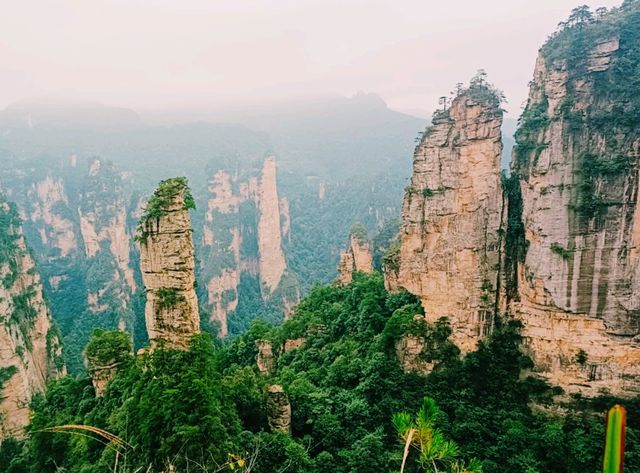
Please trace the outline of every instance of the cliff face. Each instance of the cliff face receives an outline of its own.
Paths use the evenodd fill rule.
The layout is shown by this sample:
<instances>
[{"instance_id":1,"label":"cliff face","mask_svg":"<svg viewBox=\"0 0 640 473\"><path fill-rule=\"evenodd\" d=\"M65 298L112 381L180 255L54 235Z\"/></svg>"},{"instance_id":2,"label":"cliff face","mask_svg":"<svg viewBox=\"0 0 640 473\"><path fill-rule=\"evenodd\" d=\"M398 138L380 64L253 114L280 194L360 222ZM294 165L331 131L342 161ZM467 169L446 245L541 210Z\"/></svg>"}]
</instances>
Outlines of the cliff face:
<instances>
[{"instance_id":1,"label":"cliff face","mask_svg":"<svg viewBox=\"0 0 640 473\"><path fill-rule=\"evenodd\" d=\"M188 348L191 337L199 331L199 314L195 286L194 267L195 263L191 221L188 210L195 207L185 178L175 178L162 181L147 205L141 219L137 237L140 242L141 257L140 262L142 275L147 297L145 313L148 334L152 348L158 345L168 348L179 349Z\"/></svg>"},{"instance_id":2,"label":"cliff face","mask_svg":"<svg viewBox=\"0 0 640 473\"><path fill-rule=\"evenodd\" d=\"M58 210L68 204L68 200L62 179L48 176L42 180L32 185L31 194L33 196L32 207L29 217L32 221L41 220L44 224L40 233L43 245L49 244L58 249L60 256L65 257L77 248L77 240L72 221Z\"/></svg>"},{"instance_id":3,"label":"cliff face","mask_svg":"<svg viewBox=\"0 0 640 473\"><path fill-rule=\"evenodd\" d=\"M490 331L490 314L499 312L522 320L525 349L533 359L537 373L569 391L593 395L603 390L620 396L640 393L640 220L638 178L640 147L640 103L635 72L640 62L640 35L637 28L640 9L638 2L626 2L622 7L595 19L571 19L539 52L527 105L517 132L510 179L499 180L500 112L462 91L446 113L437 114L417 149L411 186L405 196L399 253L387 258L389 288L403 287L420 296L428 319L446 316L452 321L454 339L463 350L473 348L477 340ZM501 206L501 191L508 206Z\"/></svg>"},{"instance_id":4,"label":"cliff face","mask_svg":"<svg viewBox=\"0 0 640 473\"><path fill-rule=\"evenodd\" d=\"M93 160L79 198L79 218L80 230L88 264L99 266L101 270L92 272L96 277L87 283L87 295L89 311L96 313L109 310L119 314L118 326L132 328L132 314L130 305L132 292L137 288L130 260L130 243L132 239L127 226L127 207L122 178L113 165L99 160Z\"/></svg>"},{"instance_id":5,"label":"cliff face","mask_svg":"<svg viewBox=\"0 0 640 473\"><path fill-rule=\"evenodd\" d=\"M274 158L267 158L264 163L259 189L258 204L260 214L258 226L259 267L261 284L263 295L268 296L276 290L285 272L286 264L282 247L280 206L277 192L276 175L276 163Z\"/></svg>"},{"instance_id":6,"label":"cliff face","mask_svg":"<svg viewBox=\"0 0 640 473\"><path fill-rule=\"evenodd\" d=\"M388 284L393 287L402 287L421 297L427 319L433 321L444 316L449 318L454 329L454 337L463 350L473 349L476 340L489 332L492 326L500 245L499 231L501 224L502 200L500 167L502 110L499 103L485 85L481 84L461 92L453 101L450 108L437 114L415 151L411 184L405 193L397 270L388 276Z\"/></svg>"},{"instance_id":7,"label":"cliff face","mask_svg":"<svg viewBox=\"0 0 640 473\"><path fill-rule=\"evenodd\" d=\"M349 245L348 249L340 254L339 266L338 269L339 279L342 284L348 284L352 282L354 272L373 273L373 255L371 242L364 227L360 225L356 225L351 231L349 239Z\"/></svg>"},{"instance_id":8,"label":"cliff face","mask_svg":"<svg viewBox=\"0 0 640 473\"><path fill-rule=\"evenodd\" d=\"M57 330L54 326L44 299L40 277L25 241L16 207L0 196L0 274L2 281L0 288L0 313L4 315L0 319L0 440L8 436L21 436L29 420L29 404L33 395L44 390L46 381L64 372Z\"/></svg>"},{"instance_id":9,"label":"cliff face","mask_svg":"<svg viewBox=\"0 0 640 473\"><path fill-rule=\"evenodd\" d=\"M65 351L67 366L71 372L76 373L83 369L82 350L94 327L121 328L133 333L135 327L132 295L137 290L131 255L135 255L129 220L129 207L130 177L120 171L111 163L100 159L84 160L74 155L55 166L26 167L15 169L5 169L3 183L9 197L16 202L24 223L24 231L39 267L44 282L43 286L53 316L60 328L63 337L70 340Z\"/></svg>"},{"instance_id":10,"label":"cliff face","mask_svg":"<svg viewBox=\"0 0 640 473\"><path fill-rule=\"evenodd\" d=\"M517 137L512 170L519 176L522 201L521 217L528 246L526 257L517 267L517 290L519 297L511 307L525 322L525 336L538 370L555 382L573 390L595 393L601 387L617 393L640 389L640 345L636 342L640 331L640 270L638 246L640 239L640 211L638 205L638 160L640 145L640 130L635 122L640 107L627 68L639 64L637 35L626 21L638 12L638 6L630 6L614 16L581 27L567 28L542 49L536 64L528 102Z\"/></svg>"},{"instance_id":11,"label":"cliff face","mask_svg":"<svg viewBox=\"0 0 640 473\"><path fill-rule=\"evenodd\" d=\"M209 181L208 190L210 195L205 213L201 245L201 276L206 286L205 296L209 313L209 320L217 324L219 335L226 336L230 330L236 333L244 329L240 324L248 324L247 314L238 314L236 310L246 310L250 307L269 305L285 315L298 300L297 284L287 273L282 240L290 241L291 229L288 198L278 196L275 159L271 157L265 160L262 169L253 173L241 175L223 170L218 170ZM228 320L235 315L241 321Z\"/></svg>"}]
</instances>

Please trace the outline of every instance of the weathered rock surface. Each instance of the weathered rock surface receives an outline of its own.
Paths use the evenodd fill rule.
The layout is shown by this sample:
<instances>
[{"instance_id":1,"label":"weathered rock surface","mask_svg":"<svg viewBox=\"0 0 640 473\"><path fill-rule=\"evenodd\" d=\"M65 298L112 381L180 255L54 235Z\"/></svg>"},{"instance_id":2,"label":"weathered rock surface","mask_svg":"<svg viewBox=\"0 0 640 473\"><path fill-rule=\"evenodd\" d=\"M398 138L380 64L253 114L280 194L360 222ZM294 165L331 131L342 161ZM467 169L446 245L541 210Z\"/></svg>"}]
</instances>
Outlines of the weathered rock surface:
<instances>
[{"instance_id":1,"label":"weathered rock surface","mask_svg":"<svg viewBox=\"0 0 640 473\"><path fill-rule=\"evenodd\" d=\"M542 375L572 391L594 394L601 388L620 394L640 391L640 344L636 341L640 330L640 267L637 248L640 241L640 219L637 169L640 146L640 131L617 124L624 112L610 91L617 88L609 85L606 91L599 86L602 76L618 60L621 42L614 32L609 31L569 66L564 51L559 54L553 42L543 49L537 61L518 146L514 154L513 170L519 174L523 201L522 218L529 247L525 259L518 268L518 300L511 307L513 313L525 322L524 333L529 351ZM543 126L534 126L533 115L544 117ZM552 61L546 56L552 51L560 58ZM597 117L607 117L606 122L598 121Z\"/></svg>"},{"instance_id":2,"label":"weathered rock surface","mask_svg":"<svg viewBox=\"0 0 640 473\"><path fill-rule=\"evenodd\" d=\"M40 230L41 241L43 245L49 245L60 250L60 257L66 257L77 248L78 244L73 222L59 210L69 203L62 178L47 177L33 184L32 189L28 192L32 207L27 212L26 217L33 221L41 221L43 224Z\"/></svg>"},{"instance_id":3,"label":"weathered rock surface","mask_svg":"<svg viewBox=\"0 0 640 473\"><path fill-rule=\"evenodd\" d=\"M354 272L373 273L373 259L372 246L364 228L359 225L352 229L349 239L349 246L347 250L341 253L338 267L339 281L343 284L348 284L352 281Z\"/></svg>"},{"instance_id":4,"label":"weathered rock surface","mask_svg":"<svg viewBox=\"0 0 640 473\"><path fill-rule=\"evenodd\" d=\"M392 275L393 286L403 287L421 298L427 319L433 321L443 316L449 317L454 329L454 338L463 351L474 349L477 340L488 333L492 326L499 255L502 197L500 168L502 111L497 103L477 97L470 93L462 93L453 100L450 109L435 116L415 151L411 185L405 193L398 272Z\"/></svg>"},{"instance_id":5,"label":"weathered rock surface","mask_svg":"<svg viewBox=\"0 0 640 473\"><path fill-rule=\"evenodd\" d=\"M283 352L286 353L293 350L300 348L304 343L305 342L305 338L297 338L293 339L286 339L283 348Z\"/></svg>"},{"instance_id":6,"label":"weathered rock surface","mask_svg":"<svg viewBox=\"0 0 640 473\"><path fill-rule=\"evenodd\" d=\"M266 376L270 375L274 372L275 368L276 361L275 356L273 352L273 346L271 341L267 340L256 340L257 353L256 362L258 369L260 373Z\"/></svg>"},{"instance_id":7,"label":"weathered rock surface","mask_svg":"<svg viewBox=\"0 0 640 473\"><path fill-rule=\"evenodd\" d=\"M288 397L284 391L283 387L279 385L272 385L268 387L267 394L267 414L269 426L272 432L280 431L290 433L291 429L291 406Z\"/></svg>"},{"instance_id":8,"label":"weathered rock surface","mask_svg":"<svg viewBox=\"0 0 640 473\"><path fill-rule=\"evenodd\" d=\"M260 183L258 201L259 212L258 235L259 262L260 278L263 295L268 296L276 290L286 270L286 263L282 247L280 205L277 191L276 174L276 163L275 158L271 157L265 160Z\"/></svg>"},{"instance_id":9,"label":"weathered rock surface","mask_svg":"<svg viewBox=\"0 0 640 473\"><path fill-rule=\"evenodd\" d=\"M296 282L287 277L286 264L282 245L283 239L289 240L291 235L291 223L289 213L289 202L286 197L278 198L275 157L268 157L256 175L237 175L224 170L218 170L209 181L208 190L210 194L205 215L200 270L206 286L206 295L210 321L219 325L218 334L223 337L229 332L229 317L238 309L240 284L242 280L259 282L262 301L266 303L275 299L281 303L285 317L299 300L299 293Z\"/></svg>"},{"instance_id":10,"label":"weathered rock surface","mask_svg":"<svg viewBox=\"0 0 640 473\"><path fill-rule=\"evenodd\" d=\"M413 373L428 374L433 370L434 364L422 358L422 354L425 344L425 340L421 337L413 335L406 335L396 343L396 356L404 372L409 373Z\"/></svg>"},{"instance_id":11,"label":"weathered rock surface","mask_svg":"<svg viewBox=\"0 0 640 473\"><path fill-rule=\"evenodd\" d=\"M195 289L194 264L195 264L191 222L186 202L188 189L177 181L176 178L162 182L154 195L150 200L146 211L155 204L153 199L161 199L161 215L157 217L143 215L139 232L141 254L140 261L143 280L147 296L145 315L148 333L152 348L160 344L167 348L184 349L188 348L191 337L199 331L199 316L198 305Z\"/></svg>"},{"instance_id":12,"label":"weathered rock surface","mask_svg":"<svg viewBox=\"0 0 640 473\"><path fill-rule=\"evenodd\" d=\"M103 266L99 280L89 281L87 298L89 310L95 313L111 310L119 315L118 325L132 329L131 293L136 289L133 270L130 263L130 246L132 239L127 226L127 208L122 177L112 164L96 159L91 162L85 184L79 198L79 207L78 211L80 230L87 260L91 263Z\"/></svg>"},{"instance_id":13,"label":"weathered rock surface","mask_svg":"<svg viewBox=\"0 0 640 473\"><path fill-rule=\"evenodd\" d=\"M386 279L390 288L403 287L420 296L428 318L450 317L455 340L464 351L474 347L476 341L490 331L491 308L522 320L525 348L534 361L536 373L571 392L593 395L603 392L626 396L640 393L640 219L638 183L640 132L630 116L637 116L640 106L623 70L639 62L633 28L625 28L625 21L634 21L637 5L627 4L608 19L600 19L581 32L570 28L555 34L542 49L536 64L528 102L518 131L512 165L513 178L505 181L508 206L501 216L499 168L501 114L462 95L455 99L448 113L437 114L416 151L412 183L405 197L398 269ZM406 337L396 348L403 365L418 348L419 342ZM575 39L587 34L585 42Z\"/></svg>"},{"instance_id":14,"label":"weathered rock surface","mask_svg":"<svg viewBox=\"0 0 640 473\"><path fill-rule=\"evenodd\" d=\"M22 437L24 427L29 423L29 404L34 395L44 390L45 384L51 378L64 373L57 331L53 325L43 294L41 279L25 241L16 208L0 197L0 218L2 225L0 240L0 276L2 280L0 287L0 367L0 441L7 436Z\"/></svg>"}]
</instances>

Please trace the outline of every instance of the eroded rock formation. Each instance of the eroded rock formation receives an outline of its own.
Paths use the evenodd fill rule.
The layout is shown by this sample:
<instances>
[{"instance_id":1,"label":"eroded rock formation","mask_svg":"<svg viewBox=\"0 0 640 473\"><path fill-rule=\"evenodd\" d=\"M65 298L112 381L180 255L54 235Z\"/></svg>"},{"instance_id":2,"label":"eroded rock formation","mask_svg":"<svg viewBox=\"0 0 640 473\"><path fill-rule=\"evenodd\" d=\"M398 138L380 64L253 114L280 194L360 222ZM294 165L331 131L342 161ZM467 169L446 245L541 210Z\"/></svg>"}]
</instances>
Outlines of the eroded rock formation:
<instances>
[{"instance_id":1,"label":"eroded rock formation","mask_svg":"<svg viewBox=\"0 0 640 473\"><path fill-rule=\"evenodd\" d=\"M593 395L604 391L618 395L636 395L640 390L640 219L638 183L640 132L636 122L640 101L629 80L640 61L635 19L640 11L639 4L630 1L612 13L578 26L568 26L554 35L541 50L536 64L528 102L518 130L512 164L512 177L503 181L505 206L501 218L499 167L500 143L500 113L497 107L488 107L462 90L447 112L437 114L416 151L412 183L405 197L400 250L387 283L391 288L403 287L420 296L428 318L450 317L454 331L454 339L465 351L490 330L490 313L501 313L522 320L525 349L534 361L536 372L567 391Z\"/></svg>"},{"instance_id":2,"label":"eroded rock formation","mask_svg":"<svg viewBox=\"0 0 640 473\"><path fill-rule=\"evenodd\" d=\"M369 273L373 272L373 260L372 245L365 228L361 225L356 225L351 229L349 240L349 248L345 251L341 252L338 269L339 279L342 284L348 284L352 281L354 272L360 272Z\"/></svg>"},{"instance_id":3,"label":"eroded rock formation","mask_svg":"<svg viewBox=\"0 0 640 473\"><path fill-rule=\"evenodd\" d=\"M94 331L88 344L85 350L86 362L97 397L102 397L106 391L109 383L131 358L133 350L133 346L129 334L119 331L106 331L98 329Z\"/></svg>"},{"instance_id":4,"label":"eroded rock formation","mask_svg":"<svg viewBox=\"0 0 640 473\"><path fill-rule=\"evenodd\" d=\"M277 289L286 269L286 262L282 248L280 204L277 191L276 174L276 163L275 158L271 157L265 160L260 183L258 201L259 212L258 235L259 264L261 287L264 295L269 295Z\"/></svg>"},{"instance_id":5,"label":"eroded rock formation","mask_svg":"<svg viewBox=\"0 0 640 473\"><path fill-rule=\"evenodd\" d=\"M57 330L53 325L43 294L41 280L23 236L20 219L16 207L0 196L0 277L2 281L0 288L0 378L0 439L10 436L22 437L24 426L29 422L29 405L33 395L43 391L47 380L64 372Z\"/></svg>"},{"instance_id":6,"label":"eroded rock formation","mask_svg":"<svg viewBox=\"0 0 640 473\"><path fill-rule=\"evenodd\" d=\"M264 162L262 168L246 176L219 169L210 179L208 189L210 196L208 200L203 231L201 261L201 272L206 288L206 295L210 321L217 324L220 337L229 333L229 318L238 309L241 283L245 286L259 285L261 301L251 301L251 305L274 302L281 305L285 316L299 300L297 282L287 273L283 247L283 239L289 240L291 235L291 224L288 198L278 196L275 158L269 157Z\"/></svg>"},{"instance_id":7,"label":"eroded rock formation","mask_svg":"<svg viewBox=\"0 0 640 473\"><path fill-rule=\"evenodd\" d=\"M485 84L481 83L460 92L448 110L437 113L415 151L411 183L405 194L397 271L388 278L388 285L403 287L421 298L428 321L434 321L444 316L449 318L454 328L454 338L463 350L473 349L477 340L491 330L494 307L500 244L499 231L501 224L502 198L500 166L502 112L499 101Z\"/></svg>"},{"instance_id":8,"label":"eroded rock formation","mask_svg":"<svg viewBox=\"0 0 640 473\"><path fill-rule=\"evenodd\" d=\"M288 397L284 391L283 387L279 385L269 385L267 392L267 414L269 426L272 432L280 431L290 433L291 427L291 406Z\"/></svg>"},{"instance_id":9,"label":"eroded rock formation","mask_svg":"<svg viewBox=\"0 0 640 473\"><path fill-rule=\"evenodd\" d=\"M517 267L517 298L512 305L512 312L524 320L527 347L540 373L569 390L595 394L600 388L616 393L640 392L640 262L638 258L640 237L640 208L638 204L638 160L640 148L640 131L624 117L636 113L637 103L623 98L629 85L621 69L630 62L637 65L639 58L622 13L622 30L610 28L606 18L584 31L588 36L587 47L578 44L570 31L564 31L542 49L536 65L527 106L523 114L512 166L519 179L522 196L521 217L528 246L526 257Z\"/></svg>"},{"instance_id":10,"label":"eroded rock formation","mask_svg":"<svg viewBox=\"0 0 640 473\"><path fill-rule=\"evenodd\" d=\"M79 198L79 224L86 257L89 266L100 266L100 270L93 270L91 279L87 285L87 297L89 310L95 313L110 310L119 315L118 326L131 328L133 315L130 307L131 295L136 288L133 270L130 264L130 247L131 237L127 224L127 207L121 175L112 164L96 159L91 162L88 175Z\"/></svg>"},{"instance_id":11,"label":"eroded rock formation","mask_svg":"<svg viewBox=\"0 0 640 473\"><path fill-rule=\"evenodd\" d=\"M256 340L256 344L257 352L256 362L258 369L260 373L266 376L270 375L274 372L275 368L276 361L275 356L273 352L273 345L271 341L267 340Z\"/></svg>"},{"instance_id":12,"label":"eroded rock formation","mask_svg":"<svg viewBox=\"0 0 640 473\"><path fill-rule=\"evenodd\" d=\"M147 204L139 226L137 238L140 242L141 255L140 260L142 276L147 296L145 315L148 333L152 348L160 344L167 348L184 349L188 348L191 337L199 331L199 316L198 305L195 289L194 264L195 264L191 222L189 210L194 204L185 178L173 178L161 182L158 188Z\"/></svg>"},{"instance_id":13,"label":"eroded rock formation","mask_svg":"<svg viewBox=\"0 0 640 473\"><path fill-rule=\"evenodd\" d=\"M63 180L58 177L48 176L37 182L33 183L28 193L30 208L26 210L25 217L34 222L42 222L39 231L42 245L58 248L60 257L66 257L78 248L77 237L73 221L61 210L68 206L69 202Z\"/></svg>"}]
</instances>

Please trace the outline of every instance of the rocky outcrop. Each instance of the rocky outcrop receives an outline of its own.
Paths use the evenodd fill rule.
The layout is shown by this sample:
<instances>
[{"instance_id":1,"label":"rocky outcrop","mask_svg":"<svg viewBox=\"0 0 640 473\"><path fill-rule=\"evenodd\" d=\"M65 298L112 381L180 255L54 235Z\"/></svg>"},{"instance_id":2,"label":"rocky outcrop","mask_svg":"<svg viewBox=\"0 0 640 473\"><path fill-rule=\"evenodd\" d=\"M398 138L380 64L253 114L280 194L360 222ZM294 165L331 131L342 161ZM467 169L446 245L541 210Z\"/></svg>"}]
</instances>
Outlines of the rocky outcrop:
<instances>
[{"instance_id":1,"label":"rocky outcrop","mask_svg":"<svg viewBox=\"0 0 640 473\"><path fill-rule=\"evenodd\" d=\"M0 277L2 281L0 288L0 378L0 441L9 436L22 437L24 427L29 423L29 404L34 395L43 391L47 380L65 372L62 360L57 330L53 325L43 294L41 279L24 238L18 213L14 205L0 197Z\"/></svg>"},{"instance_id":2,"label":"rocky outcrop","mask_svg":"<svg viewBox=\"0 0 640 473\"><path fill-rule=\"evenodd\" d=\"M202 238L200 273L206 286L207 309L210 321L217 325L219 335L223 337L229 333L229 319L239 307L241 283L245 287L259 285L260 292L258 301L252 300L243 306L275 303L281 306L285 318L299 298L298 282L288 276L282 244L284 238L288 242L291 236L291 221L289 213L289 202L286 197L278 198L275 158L269 157L255 174L243 175L218 169L209 181L208 189L209 193ZM245 292L254 294L250 288Z\"/></svg>"},{"instance_id":3,"label":"rocky outcrop","mask_svg":"<svg viewBox=\"0 0 640 473\"><path fill-rule=\"evenodd\" d=\"M132 357L133 347L130 336L122 331L105 331L97 328L93 333L85 350L86 363L95 391L97 397L102 397L105 393L110 382Z\"/></svg>"},{"instance_id":4,"label":"rocky outcrop","mask_svg":"<svg viewBox=\"0 0 640 473\"><path fill-rule=\"evenodd\" d=\"M39 222L39 234L42 245L57 249L60 257L66 257L76 250L78 245L74 224L64 210L69 204L63 180L58 177L48 176L37 182L33 183L28 192L30 208L25 211L24 217L34 222Z\"/></svg>"},{"instance_id":5,"label":"rocky outcrop","mask_svg":"<svg viewBox=\"0 0 640 473\"><path fill-rule=\"evenodd\" d=\"M406 335L397 342L395 347L396 351L396 355L401 367L405 373L411 373L428 374L434 369L434 363L423 359L422 354L426 343L423 337L412 335Z\"/></svg>"},{"instance_id":6,"label":"rocky outcrop","mask_svg":"<svg viewBox=\"0 0 640 473\"><path fill-rule=\"evenodd\" d=\"M139 225L137 238L140 243L140 265L147 298L145 309L145 316L151 348L160 345L167 348L180 349L188 348L192 335L199 332L199 314L195 286L194 266L195 262L191 222L188 209L195 207L185 178L173 178L161 182L158 188L147 204Z\"/></svg>"},{"instance_id":7,"label":"rocky outcrop","mask_svg":"<svg viewBox=\"0 0 640 473\"><path fill-rule=\"evenodd\" d=\"M276 361L275 356L273 352L273 346L271 341L267 340L256 340L256 344L257 352L256 362L258 369L260 373L266 376L273 374L275 367Z\"/></svg>"},{"instance_id":8,"label":"rocky outcrop","mask_svg":"<svg viewBox=\"0 0 640 473\"><path fill-rule=\"evenodd\" d=\"M286 270L286 263L282 247L280 205L277 191L276 174L276 158L270 157L265 160L259 187L258 204L259 211L258 234L259 266L261 285L263 296L268 296L276 290Z\"/></svg>"},{"instance_id":9,"label":"rocky outcrop","mask_svg":"<svg viewBox=\"0 0 640 473\"><path fill-rule=\"evenodd\" d=\"M130 237L127 226L127 206L121 177L113 165L96 159L91 163L85 187L80 199L80 227L87 257L93 257L101 250L101 246L105 242L115 259L124 280L131 290L135 290L136 286L130 261Z\"/></svg>"},{"instance_id":10,"label":"rocky outcrop","mask_svg":"<svg viewBox=\"0 0 640 473\"><path fill-rule=\"evenodd\" d=\"M119 315L118 325L131 328L133 316L131 308L131 294L136 288L133 270L130 264L130 246L131 238L127 224L127 208L122 177L112 164L96 159L91 162L88 175L79 198L79 223L86 256L89 266L99 266L100 270L92 270L92 277L87 286L88 291L87 298L89 310L95 314L109 310Z\"/></svg>"},{"instance_id":11,"label":"rocky outcrop","mask_svg":"<svg viewBox=\"0 0 640 473\"><path fill-rule=\"evenodd\" d=\"M339 281L343 284L348 284L352 281L354 272L373 273L373 260L372 245L365 228L361 225L357 225L352 228L349 239L349 246L347 250L341 253L338 267Z\"/></svg>"},{"instance_id":12,"label":"rocky outcrop","mask_svg":"<svg viewBox=\"0 0 640 473\"><path fill-rule=\"evenodd\" d=\"M528 349L540 374L572 391L594 394L603 389L620 394L640 391L640 336L640 267L638 247L640 240L640 212L638 202L638 160L640 148L640 131L624 117L636 113L637 104L624 98L629 85L619 68L631 63L637 65L640 59L631 43L623 9L615 23L617 31L606 18L585 29L586 41L578 45L576 30L564 30L543 48L537 61L527 106L523 114L512 166L519 179L522 198L521 218L528 246L525 258L518 263L516 283L518 296L511 306L512 313L525 321L524 333Z\"/></svg>"},{"instance_id":13,"label":"rocky outcrop","mask_svg":"<svg viewBox=\"0 0 640 473\"><path fill-rule=\"evenodd\" d=\"M291 429L291 406L288 397L284 391L283 387L279 385L270 385L267 390L267 415L269 426L272 432L282 431L283 432L290 433Z\"/></svg>"},{"instance_id":14,"label":"rocky outcrop","mask_svg":"<svg viewBox=\"0 0 640 473\"><path fill-rule=\"evenodd\" d=\"M448 110L437 113L415 151L411 184L405 193L397 268L390 274L388 286L403 287L421 298L427 319L433 321L443 316L449 317L454 329L454 337L463 351L473 349L477 340L487 334L492 328L499 256L502 198L500 166L502 113L500 101L484 82L480 82L460 92Z\"/></svg>"},{"instance_id":15,"label":"rocky outcrop","mask_svg":"<svg viewBox=\"0 0 640 473\"><path fill-rule=\"evenodd\" d=\"M499 311L523 321L524 348L534 361L536 373L568 391L591 395L603 392L626 396L640 393L640 215L639 204L640 132L635 119L640 111L640 101L629 79L640 61L636 21L640 4L628 2L611 14L577 25L573 22L554 35L541 50L536 64L528 102L518 129L512 163L512 177L503 180L506 206L501 213L499 172L499 110L487 106L463 89L447 112L437 114L416 151L412 183L405 197L399 257L389 259L395 270L387 285L406 288L421 297L428 319L445 315L451 319L455 340L463 350L474 347L476 341L490 330L490 315ZM412 352L413 341L405 340L400 352Z\"/></svg>"},{"instance_id":16,"label":"rocky outcrop","mask_svg":"<svg viewBox=\"0 0 640 473\"><path fill-rule=\"evenodd\" d=\"M305 338L297 338L293 339L289 339L285 340L285 342L283 346L283 352L286 353L295 350L299 348L304 344L305 340Z\"/></svg>"},{"instance_id":17,"label":"rocky outcrop","mask_svg":"<svg viewBox=\"0 0 640 473\"><path fill-rule=\"evenodd\" d=\"M67 366L74 375L84 370L82 350L93 327L122 327L130 332L134 331L134 307L132 295L137 290L131 258L137 256L133 242L129 206L130 176L118 170L112 163L99 159L86 160L74 155L55 164L45 161L35 166L5 169L3 185L20 210L24 223L24 230L40 268L44 283L44 290L54 318L58 323L63 337L72 339L65 351Z\"/></svg>"}]
</instances>

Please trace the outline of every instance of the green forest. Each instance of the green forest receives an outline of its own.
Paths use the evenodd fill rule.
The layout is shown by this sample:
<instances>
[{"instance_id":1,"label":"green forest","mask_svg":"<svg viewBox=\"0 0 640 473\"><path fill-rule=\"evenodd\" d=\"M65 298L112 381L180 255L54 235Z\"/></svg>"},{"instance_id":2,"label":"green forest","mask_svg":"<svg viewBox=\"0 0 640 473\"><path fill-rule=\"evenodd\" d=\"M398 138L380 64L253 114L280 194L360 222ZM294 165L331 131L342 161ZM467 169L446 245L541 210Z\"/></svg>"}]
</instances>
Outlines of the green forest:
<instances>
[{"instance_id":1,"label":"green forest","mask_svg":"<svg viewBox=\"0 0 640 473\"><path fill-rule=\"evenodd\" d=\"M600 472L604 445L604 411L617 401L607 396L591 399L569 396L531 375L531 360L521 352L520 324L514 320L502 320L494 334L463 358L448 338L452 331L444 318L432 325L423 320L420 303L410 293L387 293L380 273L357 275L349 286L332 285L315 287L296 309L295 317L278 327L256 322L245 335L223 343L205 334L194 336L190 351L159 350L133 358L128 344L108 332L96 331L89 345L91 353L122 361L104 396L96 399L90 378L69 376L53 381L33 403L33 415L25 441L5 440L0 448L0 470L4 473L178 471L308 472L373 473L400 471L407 428L415 423L422 429L424 442L410 447L404 472ZM283 386L292 407L291 433L270 431L265 406L266 389L275 383ZM433 366L430 374L404 373L398 360L397 343L405 336L419 336L425 343L419 358ZM627 434L626 471L640 471L639 426L636 418L630 418ZM271 341L276 359L272 373L262 375L256 364L256 341ZM301 347L283 352L285 340L304 339ZM640 399L624 401L630 411L640 409ZM119 440L108 440L92 430L102 429ZM92 431L60 427L66 425L91 426Z\"/></svg>"}]
</instances>

